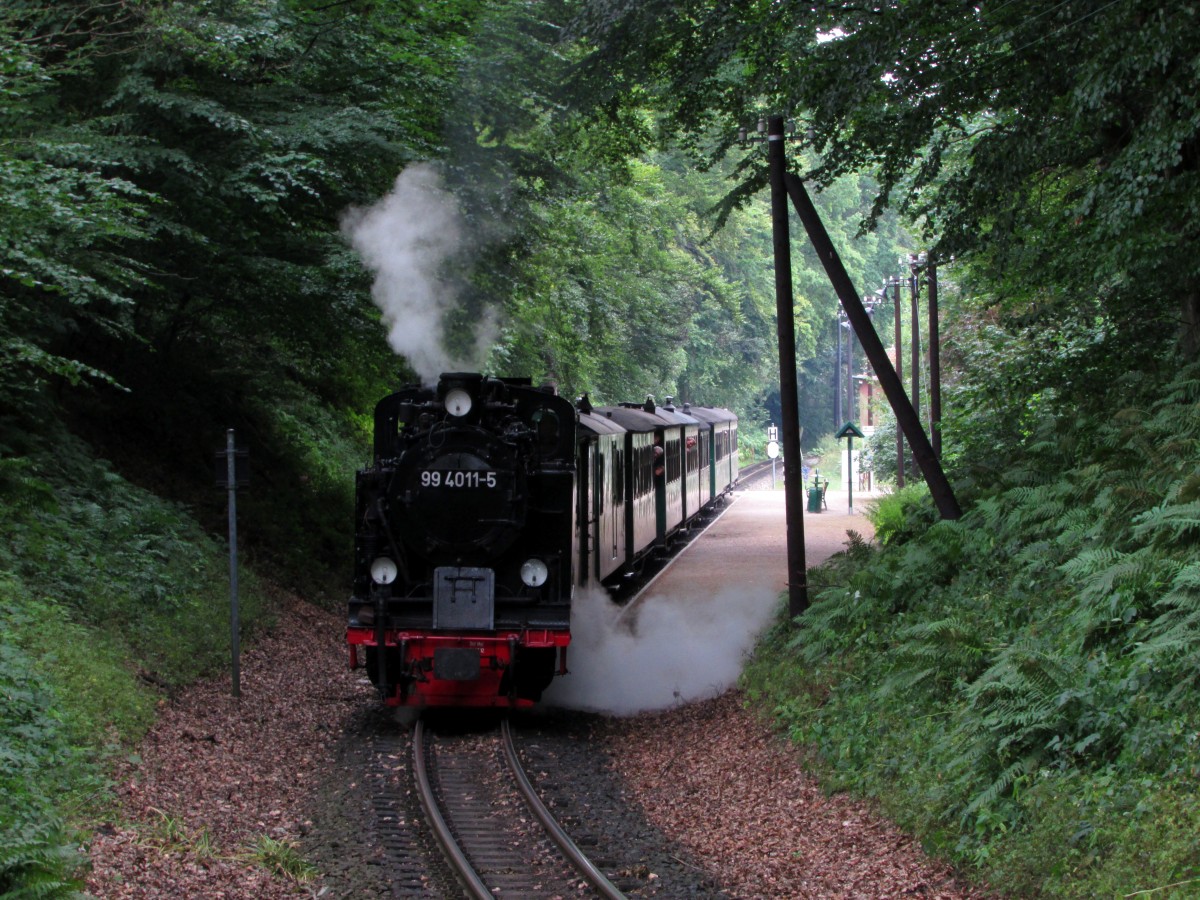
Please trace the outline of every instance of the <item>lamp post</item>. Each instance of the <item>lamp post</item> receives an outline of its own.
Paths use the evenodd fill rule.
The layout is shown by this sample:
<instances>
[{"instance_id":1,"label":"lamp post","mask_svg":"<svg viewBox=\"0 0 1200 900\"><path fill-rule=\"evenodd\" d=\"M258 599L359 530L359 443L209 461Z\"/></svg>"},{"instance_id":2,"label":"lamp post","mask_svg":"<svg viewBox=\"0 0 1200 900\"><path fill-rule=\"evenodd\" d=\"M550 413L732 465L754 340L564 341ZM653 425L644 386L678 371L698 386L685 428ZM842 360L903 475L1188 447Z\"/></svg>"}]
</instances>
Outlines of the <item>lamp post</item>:
<instances>
[{"instance_id":1,"label":"lamp post","mask_svg":"<svg viewBox=\"0 0 1200 900\"><path fill-rule=\"evenodd\" d=\"M842 388L841 384L842 352L842 333L844 318L844 314L839 306L835 318L835 327L836 349L834 376L834 420L833 424L835 429L840 427L843 421L842 408Z\"/></svg>"},{"instance_id":2,"label":"lamp post","mask_svg":"<svg viewBox=\"0 0 1200 900\"><path fill-rule=\"evenodd\" d=\"M853 359L854 355L853 350L854 334L848 319L844 322L847 333L846 341L847 347L846 379L847 383L845 421L854 420L856 410L853 373L854 365Z\"/></svg>"}]
</instances>

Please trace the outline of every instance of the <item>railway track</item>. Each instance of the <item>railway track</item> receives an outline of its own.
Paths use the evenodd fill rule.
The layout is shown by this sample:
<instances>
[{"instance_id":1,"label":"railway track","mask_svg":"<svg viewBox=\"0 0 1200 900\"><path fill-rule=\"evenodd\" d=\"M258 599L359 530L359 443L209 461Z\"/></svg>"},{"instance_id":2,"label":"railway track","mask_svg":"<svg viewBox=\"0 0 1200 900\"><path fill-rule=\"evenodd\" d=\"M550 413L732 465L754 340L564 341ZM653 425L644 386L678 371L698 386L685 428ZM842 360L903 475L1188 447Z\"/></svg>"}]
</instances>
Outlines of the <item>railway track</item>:
<instances>
[{"instance_id":1,"label":"railway track","mask_svg":"<svg viewBox=\"0 0 1200 900\"><path fill-rule=\"evenodd\" d=\"M447 900L464 897L627 897L631 900L676 900L728 896L690 855L647 822L619 775L613 757L594 739L592 718L584 714L554 713L512 720L517 751L526 770L536 777L536 792L613 887L597 889L569 863L526 804L516 778L508 773L506 754L494 722L436 715L423 724L419 741L414 727L378 717L365 721L361 730L346 746L342 764L349 776L339 781L335 802L321 806L331 817L318 826L324 837L319 843L327 882L340 897L388 897L394 900ZM422 803L415 753L421 746L421 767L445 826L487 891L480 895L478 884L468 893L435 836Z\"/></svg>"},{"instance_id":2,"label":"railway track","mask_svg":"<svg viewBox=\"0 0 1200 900\"><path fill-rule=\"evenodd\" d=\"M423 722L418 721L412 740L412 770L418 798L427 823L456 878L469 898L605 897L614 900L625 896L579 849L544 806L522 768L506 720L498 733L445 737L430 734Z\"/></svg>"},{"instance_id":3,"label":"railway track","mask_svg":"<svg viewBox=\"0 0 1200 900\"><path fill-rule=\"evenodd\" d=\"M745 490L751 482L770 476L773 461L776 465L777 477L782 481L783 469L782 460L762 460L741 468L738 474L738 489Z\"/></svg>"}]
</instances>

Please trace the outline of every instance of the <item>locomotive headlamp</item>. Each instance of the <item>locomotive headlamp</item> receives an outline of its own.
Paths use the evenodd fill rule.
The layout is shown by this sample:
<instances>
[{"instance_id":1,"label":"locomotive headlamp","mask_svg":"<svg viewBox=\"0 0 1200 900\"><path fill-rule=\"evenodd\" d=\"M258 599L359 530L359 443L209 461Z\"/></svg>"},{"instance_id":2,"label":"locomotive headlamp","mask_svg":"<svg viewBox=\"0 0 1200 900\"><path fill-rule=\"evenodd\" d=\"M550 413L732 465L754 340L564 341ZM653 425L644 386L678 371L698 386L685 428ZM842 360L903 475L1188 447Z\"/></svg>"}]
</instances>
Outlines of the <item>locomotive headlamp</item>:
<instances>
[{"instance_id":1,"label":"locomotive headlamp","mask_svg":"<svg viewBox=\"0 0 1200 900\"><path fill-rule=\"evenodd\" d=\"M370 567L370 574L372 579L376 584L383 585L391 584L396 579L398 572L398 568L395 562L389 558L385 557L379 557L374 560Z\"/></svg>"},{"instance_id":2,"label":"locomotive headlamp","mask_svg":"<svg viewBox=\"0 0 1200 900\"><path fill-rule=\"evenodd\" d=\"M471 410L473 403L471 395L468 391L462 388L453 388L446 393L444 400L444 407L449 415L460 418L468 415Z\"/></svg>"},{"instance_id":3,"label":"locomotive headlamp","mask_svg":"<svg viewBox=\"0 0 1200 900\"><path fill-rule=\"evenodd\" d=\"M532 558L525 561L522 565L520 571L521 578L525 585L532 587L539 587L545 583L548 577L548 569L545 563L541 559Z\"/></svg>"}]
</instances>

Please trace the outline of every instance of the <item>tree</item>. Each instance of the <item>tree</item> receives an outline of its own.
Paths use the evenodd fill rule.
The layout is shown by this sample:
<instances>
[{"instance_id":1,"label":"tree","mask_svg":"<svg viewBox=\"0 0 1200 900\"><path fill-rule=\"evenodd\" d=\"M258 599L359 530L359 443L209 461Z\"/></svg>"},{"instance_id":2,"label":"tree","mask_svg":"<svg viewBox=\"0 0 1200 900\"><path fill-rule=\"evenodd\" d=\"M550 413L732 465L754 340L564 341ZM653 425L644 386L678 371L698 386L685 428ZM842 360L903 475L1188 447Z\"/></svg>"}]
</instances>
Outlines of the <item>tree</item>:
<instances>
[{"instance_id":1,"label":"tree","mask_svg":"<svg viewBox=\"0 0 1200 900\"><path fill-rule=\"evenodd\" d=\"M848 172L873 171L879 180L876 213L891 204L921 225L938 259L972 260L991 281L1008 281L1007 299L1067 304L1081 277L1104 299L1106 313L1122 323L1149 316L1178 332L1182 350L1193 356L1200 347L1200 260L1190 251L1198 191L1200 99L1189 85L1200 38L1191 7L1142 1L1070 0L1050 6L1025 2L967 5L938 0L866 4L771 2L713 5L700 0L590 3L576 28L595 48L577 69L577 94L600 107L629 103L635 85L651 91L673 125L710 159L727 152L734 129L766 111L797 114L817 156L808 175L821 187Z\"/></svg>"},{"instance_id":2,"label":"tree","mask_svg":"<svg viewBox=\"0 0 1200 900\"><path fill-rule=\"evenodd\" d=\"M145 217L154 197L125 179L103 171L107 156L87 130L46 115L56 109L51 78L35 52L0 22L0 73L6 88L0 116L0 335L0 396L16 422L1 423L0 445L15 439L42 410L42 389L49 379L112 381L110 375L62 351L69 338L87 330L129 336L131 292L145 283L145 275L127 249L146 240Z\"/></svg>"}]
</instances>

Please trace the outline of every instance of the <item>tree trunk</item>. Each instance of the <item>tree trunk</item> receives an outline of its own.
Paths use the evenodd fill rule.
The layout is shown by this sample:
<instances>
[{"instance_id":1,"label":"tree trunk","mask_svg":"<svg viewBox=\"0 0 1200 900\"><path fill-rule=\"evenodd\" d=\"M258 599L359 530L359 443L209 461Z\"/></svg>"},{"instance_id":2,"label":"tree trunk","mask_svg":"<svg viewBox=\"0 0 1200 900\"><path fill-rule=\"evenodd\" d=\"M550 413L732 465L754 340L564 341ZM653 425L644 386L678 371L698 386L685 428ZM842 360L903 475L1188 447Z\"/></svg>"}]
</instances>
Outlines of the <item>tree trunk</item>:
<instances>
[{"instance_id":1,"label":"tree trunk","mask_svg":"<svg viewBox=\"0 0 1200 900\"><path fill-rule=\"evenodd\" d=\"M1200 354L1200 291L1193 290L1183 295L1182 306L1181 327L1179 341L1180 348L1185 357L1189 359L1196 359Z\"/></svg>"}]
</instances>

